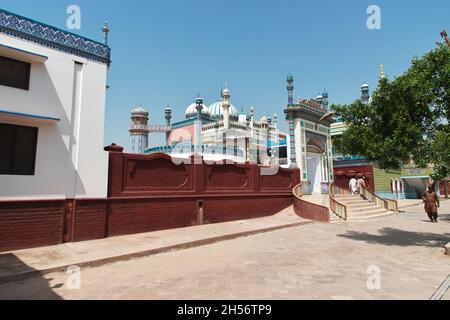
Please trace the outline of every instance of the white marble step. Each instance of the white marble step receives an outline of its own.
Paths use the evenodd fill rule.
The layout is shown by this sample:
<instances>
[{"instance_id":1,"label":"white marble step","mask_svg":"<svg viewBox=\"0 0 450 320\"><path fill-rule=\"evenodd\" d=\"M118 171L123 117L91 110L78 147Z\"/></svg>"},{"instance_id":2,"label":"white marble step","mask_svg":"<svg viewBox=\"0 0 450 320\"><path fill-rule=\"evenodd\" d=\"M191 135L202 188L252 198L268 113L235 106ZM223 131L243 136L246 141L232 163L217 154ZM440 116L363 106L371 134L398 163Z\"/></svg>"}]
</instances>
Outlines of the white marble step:
<instances>
[{"instance_id":1,"label":"white marble step","mask_svg":"<svg viewBox=\"0 0 450 320\"><path fill-rule=\"evenodd\" d=\"M350 216L348 217L348 221L361 221L374 220L389 217L394 215L394 213L390 211L385 211L385 213L375 214L376 215L360 216Z\"/></svg>"},{"instance_id":2,"label":"white marble step","mask_svg":"<svg viewBox=\"0 0 450 320\"><path fill-rule=\"evenodd\" d=\"M393 212L388 211L375 205L367 200L366 200L359 195L336 195L336 200L343 204L347 206L348 212L348 221L362 221L387 217L393 215ZM330 203L328 195L306 195L302 197L305 201L326 207L330 208ZM339 217L330 210L330 223L338 223L345 221Z\"/></svg>"},{"instance_id":3,"label":"white marble step","mask_svg":"<svg viewBox=\"0 0 450 320\"><path fill-rule=\"evenodd\" d=\"M386 209L377 207L375 206L368 206L364 208L350 209L348 209L348 213L356 214L365 213L369 213L383 211L387 211Z\"/></svg>"},{"instance_id":4,"label":"white marble step","mask_svg":"<svg viewBox=\"0 0 450 320\"><path fill-rule=\"evenodd\" d=\"M357 212L351 212L351 211L346 214L351 217L358 217L374 215L385 213L389 212L388 211L384 209L383 209L378 208L369 210Z\"/></svg>"}]
</instances>

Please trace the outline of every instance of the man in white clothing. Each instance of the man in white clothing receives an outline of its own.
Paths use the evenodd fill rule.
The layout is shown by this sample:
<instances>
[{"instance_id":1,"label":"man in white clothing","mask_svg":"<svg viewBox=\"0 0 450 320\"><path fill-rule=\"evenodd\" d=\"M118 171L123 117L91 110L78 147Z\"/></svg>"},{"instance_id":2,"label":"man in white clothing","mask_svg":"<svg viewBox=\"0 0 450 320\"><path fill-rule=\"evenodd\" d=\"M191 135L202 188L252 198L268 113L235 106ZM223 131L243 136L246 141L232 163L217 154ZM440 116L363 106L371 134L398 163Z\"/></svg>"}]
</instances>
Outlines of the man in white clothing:
<instances>
[{"instance_id":1,"label":"man in white clothing","mask_svg":"<svg viewBox=\"0 0 450 320\"><path fill-rule=\"evenodd\" d=\"M349 183L349 188L353 195L357 193L357 185L358 185L357 181L355 177L352 177L352 178Z\"/></svg>"}]
</instances>

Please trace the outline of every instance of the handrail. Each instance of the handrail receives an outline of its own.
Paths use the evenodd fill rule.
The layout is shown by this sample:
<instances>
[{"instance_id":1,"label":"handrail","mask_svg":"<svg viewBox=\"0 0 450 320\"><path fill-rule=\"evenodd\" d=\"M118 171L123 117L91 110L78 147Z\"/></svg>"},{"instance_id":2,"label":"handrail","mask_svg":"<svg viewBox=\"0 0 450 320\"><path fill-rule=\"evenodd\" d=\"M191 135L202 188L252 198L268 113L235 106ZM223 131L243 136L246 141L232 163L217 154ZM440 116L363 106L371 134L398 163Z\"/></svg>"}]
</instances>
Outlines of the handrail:
<instances>
[{"instance_id":1,"label":"handrail","mask_svg":"<svg viewBox=\"0 0 450 320\"><path fill-rule=\"evenodd\" d=\"M382 198L378 196L374 193L369 190L365 187L361 185L361 196L365 199L374 204L378 207L385 209L389 211L393 211L397 212L398 210L398 202L395 200L388 199Z\"/></svg>"},{"instance_id":2,"label":"handrail","mask_svg":"<svg viewBox=\"0 0 450 320\"><path fill-rule=\"evenodd\" d=\"M302 183L293 188L293 197L294 195L293 204L294 212L301 217L310 220L325 222L330 222L331 220L330 210L328 206L325 206L311 202L303 198Z\"/></svg>"},{"instance_id":3,"label":"handrail","mask_svg":"<svg viewBox=\"0 0 450 320\"><path fill-rule=\"evenodd\" d=\"M298 184L300 185L295 186L293 190L293 194L296 198L300 199L303 195L302 188L301 189L302 184Z\"/></svg>"},{"instance_id":4,"label":"handrail","mask_svg":"<svg viewBox=\"0 0 450 320\"><path fill-rule=\"evenodd\" d=\"M337 186L333 183L332 182L333 188L336 192L333 192L333 194L346 195L351 195L351 192L348 190L344 188Z\"/></svg>"},{"instance_id":5,"label":"handrail","mask_svg":"<svg viewBox=\"0 0 450 320\"><path fill-rule=\"evenodd\" d=\"M335 186L335 184L331 182L329 186L329 187L330 209L337 215L341 218L345 220L349 219L348 218L348 211L347 206L343 204L336 200L334 196L335 192L338 192L335 194L344 194L351 193L346 190Z\"/></svg>"}]
</instances>

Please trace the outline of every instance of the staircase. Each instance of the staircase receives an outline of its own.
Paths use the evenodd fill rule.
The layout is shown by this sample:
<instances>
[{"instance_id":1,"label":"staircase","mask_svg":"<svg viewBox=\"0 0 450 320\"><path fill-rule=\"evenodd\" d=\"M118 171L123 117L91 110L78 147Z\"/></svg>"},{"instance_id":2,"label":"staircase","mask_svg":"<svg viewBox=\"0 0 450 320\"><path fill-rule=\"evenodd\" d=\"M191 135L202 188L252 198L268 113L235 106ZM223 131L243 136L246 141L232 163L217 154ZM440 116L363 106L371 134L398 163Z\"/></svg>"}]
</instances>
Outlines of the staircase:
<instances>
[{"instance_id":1,"label":"staircase","mask_svg":"<svg viewBox=\"0 0 450 320\"><path fill-rule=\"evenodd\" d=\"M363 221L391 216L395 213L379 207L365 199L359 195L344 194L342 195L335 195L335 199L347 207L347 221ZM311 203L330 208L330 199L329 195L304 195L302 199ZM330 213L330 223L337 223L345 221L335 214L329 209Z\"/></svg>"},{"instance_id":2,"label":"staircase","mask_svg":"<svg viewBox=\"0 0 450 320\"><path fill-rule=\"evenodd\" d=\"M347 221L355 221L370 220L374 219L383 218L394 215L394 211L389 211L383 208L381 208L370 202L359 195L335 195L336 200L343 204L347 207Z\"/></svg>"}]
</instances>

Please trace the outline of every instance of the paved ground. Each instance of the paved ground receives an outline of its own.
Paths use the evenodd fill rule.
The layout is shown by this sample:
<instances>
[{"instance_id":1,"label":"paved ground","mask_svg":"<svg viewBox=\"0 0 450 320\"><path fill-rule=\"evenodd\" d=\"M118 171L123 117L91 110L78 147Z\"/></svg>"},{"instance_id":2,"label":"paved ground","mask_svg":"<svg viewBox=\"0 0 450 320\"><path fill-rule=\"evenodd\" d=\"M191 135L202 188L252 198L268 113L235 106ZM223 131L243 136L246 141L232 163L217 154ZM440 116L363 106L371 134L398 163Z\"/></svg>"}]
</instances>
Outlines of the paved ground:
<instances>
[{"instance_id":1,"label":"paved ground","mask_svg":"<svg viewBox=\"0 0 450 320\"><path fill-rule=\"evenodd\" d=\"M0 254L0 283L3 283L5 278L35 271L60 271L61 267L65 269L71 265L90 266L119 261L128 260L132 257L141 257L170 250L197 246L256 233L261 233L294 226L313 223L313 222L299 217L294 213L292 207L288 207L275 215L261 218L205 225L192 227L129 235L97 240L63 244L44 247L13 251Z\"/></svg>"},{"instance_id":2,"label":"paved ground","mask_svg":"<svg viewBox=\"0 0 450 320\"><path fill-rule=\"evenodd\" d=\"M450 274L450 257L443 254L445 244L450 241L450 201L443 203L441 210L442 220L437 224L427 222L421 206L408 208L406 213L397 216L375 221L333 225L317 224L302 226L218 243L196 248L163 254L81 270L81 290L69 290L67 283L69 275L65 273L54 273L41 277L0 285L0 298L39 299L429 299ZM380 288L375 290L368 289L367 282L377 285L377 280L367 270L374 272L381 271ZM450 298L448 291L445 298Z\"/></svg>"}]
</instances>

